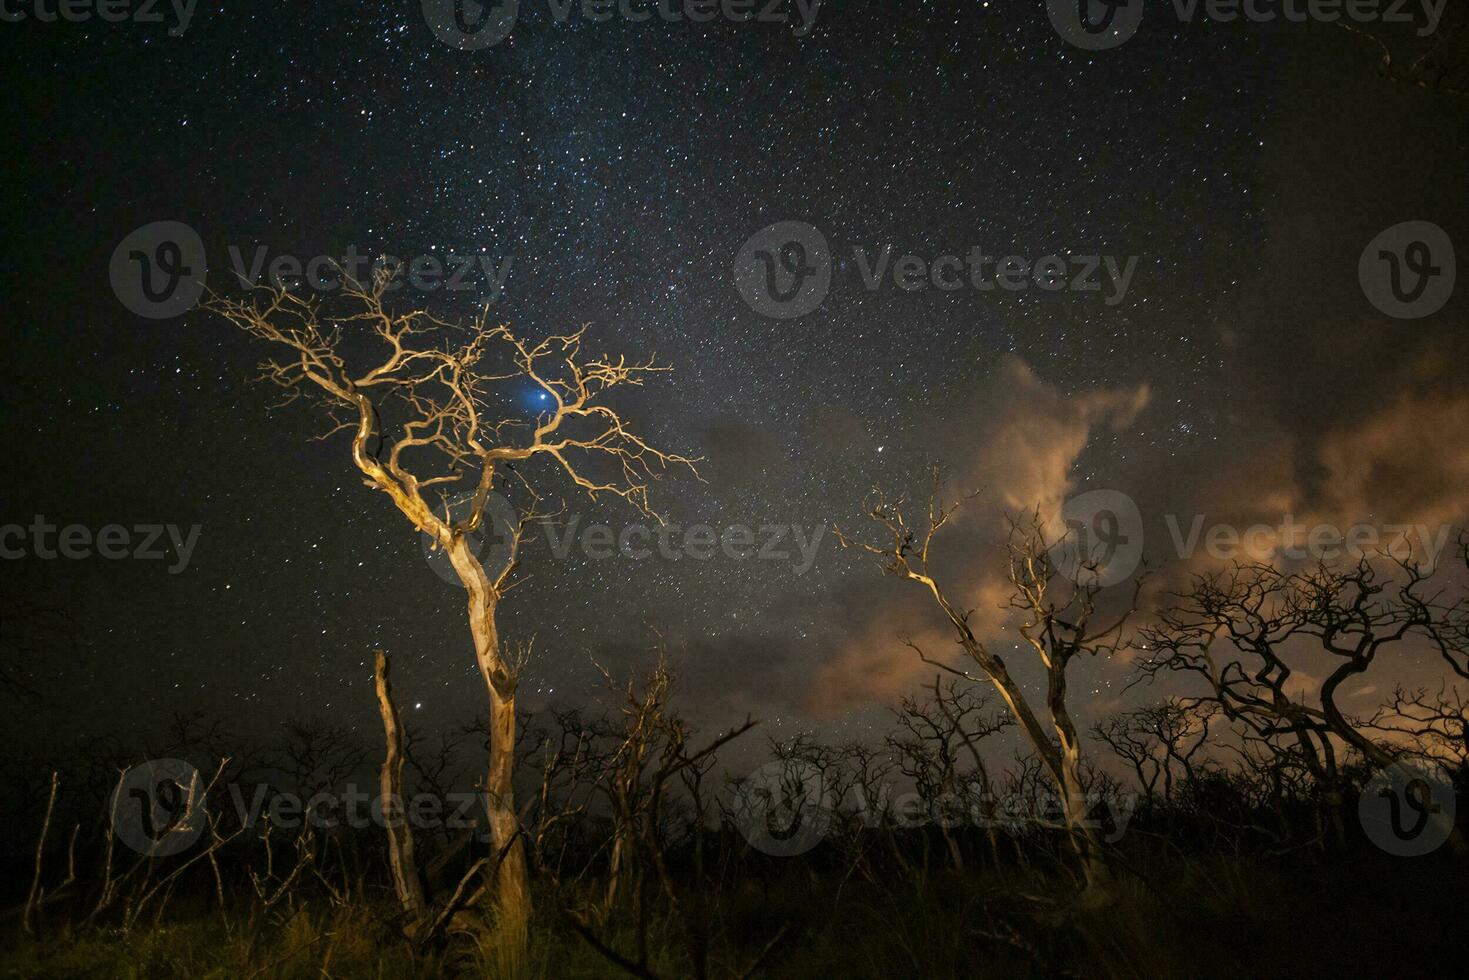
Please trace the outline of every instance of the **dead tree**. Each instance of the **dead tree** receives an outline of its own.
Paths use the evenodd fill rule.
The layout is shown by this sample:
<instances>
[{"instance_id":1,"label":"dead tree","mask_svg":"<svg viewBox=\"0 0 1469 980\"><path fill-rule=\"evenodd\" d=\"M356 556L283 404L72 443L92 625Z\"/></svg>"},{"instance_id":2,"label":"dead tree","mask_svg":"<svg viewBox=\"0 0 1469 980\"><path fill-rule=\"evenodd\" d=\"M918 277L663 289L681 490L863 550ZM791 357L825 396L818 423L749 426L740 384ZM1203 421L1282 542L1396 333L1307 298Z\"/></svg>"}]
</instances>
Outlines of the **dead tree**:
<instances>
[{"instance_id":1,"label":"dead tree","mask_svg":"<svg viewBox=\"0 0 1469 980\"><path fill-rule=\"evenodd\" d=\"M265 747L262 760L264 766L279 773L302 799L311 799L319 794L337 792L342 783L361 771L368 757L368 751L351 729L317 721L290 722L282 734Z\"/></svg>"},{"instance_id":2,"label":"dead tree","mask_svg":"<svg viewBox=\"0 0 1469 980\"><path fill-rule=\"evenodd\" d=\"M841 795L832 794L838 804L834 816L851 825L851 836L857 836L856 829L860 826L885 826L889 815L887 805L887 780L896 763L885 750L887 746L879 747L858 741L849 741L839 748L843 766L847 773ZM850 809L844 808L841 803L848 797L854 798Z\"/></svg>"},{"instance_id":3,"label":"dead tree","mask_svg":"<svg viewBox=\"0 0 1469 980\"><path fill-rule=\"evenodd\" d=\"M1258 738L1290 737L1321 787L1338 826L1343 786L1337 743L1349 747L1375 768L1391 766L1395 757L1349 719L1337 702L1343 684L1360 678L1385 657L1437 653L1458 674L1465 677L1464 602L1447 603L1430 587L1427 574L1413 559L1379 555L1342 568L1322 563L1299 573L1284 572L1266 563L1237 564L1225 571L1200 575L1143 634L1152 656L1139 666L1145 677L1170 670L1196 676L1206 684L1206 694L1231 721L1246 723ZM1302 655L1323 650L1335 660L1315 696L1289 682ZM1456 834L1451 840L1456 849L1464 845Z\"/></svg>"},{"instance_id":4,"label":"dead tree","mask_svg":"<svg viewBox=\"0 0 1469 980\"><path fill-rule=\"evenodd\" d=\"M888 737L888 744L897 756L899 769L912 783L940 829L954 869L963 872L964 860L959 840L950 830L973 813L983 813L986 825L992 827L992 814L984 811L994 803L989 769L979 750L977 743L1015 724L1012 716L988 711L990 701L981 690L954 677L945 682L937 675L926 698L904 697L895 713L898 729ZM991 849L995 852L995 841L991 834Z\"/></svg>"},{"instance_id":5,"label":"dead tree","mask_svg":"<svg viewBox=\"0 0 1469 980\"><path fill-rule=\"evenodd\" d=\"M44 819L36 847L32 883L24 906L23 921L24 932L35 935L34 919L35 909L43 894L42 883L42 863L60 782L60 772L52 771L50 790Z\"/></svg>"},{"instance_id":6,"label":"dead tree","mask_svg":"<svg viewBox=\"0 0 1469 980\"><path fill-rule=\"evenodd\" d=\"M1195 759L1208 740L1209 726L1216 713L1214 703L1187 699L1171 698L1160 703L1118 713L1093 727L1093 737L1103 742L1132 769L1149 803L1160 797L1165 805L1173 804L1175 781L1180 780L1191 781L1198 775Z\"/></svg>"},{"instance_id":7,"label":"dead tree","mask_svg":"<svg viewBox=\"0 0 1469 980\"><path fill-rule=\"evenodd\" d=\"M1237 765L1215 771L1213 775L1225 779L1242 805L1241 821L1231 829L1246 832L1270 841L1270 853L1282 853L1303 846L1324 847L1328 832L1319 803L1321 792L1320 761L1308 741L1286 728L1269 731L1262 735L1254 726L1236 721L1225 738L1223 731L1214 742L1221 752L1233 757ZM1314 822L1311 834L1303 840L1298 827L1298 813L1305 808ZM1222 815L1212 810L1201 814L1209 823L1219 824ZM1267 813L1273 815L1274 826L1264 819Z\"/></svg>"},{"instance_id":8,"label":"dead tree","mask_svg":"<svg viewBox=\"0 0 1469 980\"><path fill-rule=\"evenodd\" d=\"M605 918L625 894L634 922L634 951L623 955L595 934L590 914L568 909L564 913L570 926L601 955L634 977L651 978L649 937L654 901L660 896L681 930L694 978L705 980L710 972L711 917L706 906L707 883L700 879L686 895L677 885L667 862L667 823L673 791L684 774L697 770L704 773L719 749L749 731L756 723L749 719L696 749L689 744L695 732L668 705L674 677L662 656L641 687L630 681L623 690L617 743L608 759L610 775L601 785L612 811L614 830L608 887L600 917ZM747 977L781 937L782 929L752 966L735 974ZM604 672L611 690L618 689ZM696 861L696 874L703 871Z\"/></svg>"},{"instance_id":9,"label":"dead tree","mask_svg":"<svg viewBox=\"0 0 1469 980\"><path fill-rule=\"evenodd\" d=\"M576 834L591 820L593 799L604 792L606 780L612 775L613 746L617 744L616 731L606 719L585 716L581 710L552 708L547 710L551 724L537 732L534 746L524 761L540 773L539 785L522 818L530 838L531 853L539 871L560 882L565 858Z\"/></svg>"},{"instance_id":10,"label":"dead tree","mask_svg":"<svg viewBox=\"0 0 1469 980\"><path fill-rule=\"evenodd\" d=\"M1080 742L1067 705L1067 668L1077 656L1108 655L1122 646L1121 633L1138 596L1135 588L1129 608L1102 626L1094 623L1100 589L1094 576L1086 576L1089 584L1063 583L1038 517L1011 526L1008 573L1014 591L1009 606L1019 614L1019 633L1047 673L1046 722L1041 720L1023 688L1011 674L1005 662L970 626L972 610L962 608L931 570L930 559L935 537L956 513L959 503L943 505L936 471L923 527L909 527L903 501L877 497L868 515L887 532L888 541L880 545L857 542L838 530L843 547L858 547L880 557L885 572L918 583L928 591L953 628L956 641L984 673L979 679L918 652L924 661L970 681L983 680L993 685L1060 793L1068 835L1083 868L1089 893L1100 897L1110 880L1100 840L1090 822L1081 768Z\"/></svg>"},{"instance_id":11,"label":"dead tree","mask_svg":"<svg viewBox=\"0 0 1469 980\"><path fill-rule=\"evenodd\" d=\"M1400 686L1394 689L1391 699L1359 723L1362 729L1378 733L1390 739L1407 753L1461 770L1469 770L1469 698L1456 687L1442 686L1433 693L1422 687L1410 690Z\"/></svg>"},{"instance_id":12,"label":"dead tree","mask_svg":"<svg viewBox=\"0 0 1469 980\"><path fill-rule=\"evenodd\" d=\"M395 893L408 920L410 932L416 928L425 908L424 894L415 855L413 833L406 816L406 799L403 791L402 772L404 761L404 732L391 694L388 659L382 651L376 651L374 673L377 698L385 737L386 749L380 772L380 795L382 816L388 839L389 865Z\"/></svg>"},{"instance_id":13,"label":"dead tree","mask_svg":"<svg viewBox=\"0 0 1469 980\"><path fill-rule=\"evenodd\" d=\"M1367 30L1344 19L1336 23L1338 27L1356 36L1376 54L1378 75L1397 84L1431 94L1462 98L1469 97L1469 18L1464 17L1461 5L1446 5L1442 19L1426 38L1416 30L1410 31Z\"/></svg>"},{"instance_id":14,"label":"dead tree","mask_svg":"<svg viewBox=\"0 0 1469 980\"><path fill-rule=\"evenodd\" d=\"M513 582L516 545L535 509L521 515L505 559L488 568L475 548L474 535L494 522L484 516L492 494L513 475L534 499L539 496L516 465L542 460L589 496L614 495L649 513L649 485L671 465L693 469L694 460L658 450L636 434L604 398L615 388L641 385L649 376L669 370L653 361L630 363L625 357L589 356L582 350L585 328L532 343L481 315L466 326L446 322L424 311L392 312L384 302L393 275L382 271L367 286L348 279L328 310L324 301L283 289L261 289L240 300L213 296L204 307L281 352L262 364L263 378L285 389L288 402L306 396L319 403L336 426L325 435L349 432L351 459L369 488L382 492L410 524L445 552L468 597L468 617L476 659L490 704L491 743L484 787L495 861L496 895L504 922L522 927L530 912L526 864L514 802L512 778L515 739L517 666L505 653L497 622L498 605ZM527 384L545 395L547 409L530 421L507 415L492 394L501 383ZM468 493L468 511L456 519L449 512L448 495L460 489Z\"/></svg>"}]
</instances>

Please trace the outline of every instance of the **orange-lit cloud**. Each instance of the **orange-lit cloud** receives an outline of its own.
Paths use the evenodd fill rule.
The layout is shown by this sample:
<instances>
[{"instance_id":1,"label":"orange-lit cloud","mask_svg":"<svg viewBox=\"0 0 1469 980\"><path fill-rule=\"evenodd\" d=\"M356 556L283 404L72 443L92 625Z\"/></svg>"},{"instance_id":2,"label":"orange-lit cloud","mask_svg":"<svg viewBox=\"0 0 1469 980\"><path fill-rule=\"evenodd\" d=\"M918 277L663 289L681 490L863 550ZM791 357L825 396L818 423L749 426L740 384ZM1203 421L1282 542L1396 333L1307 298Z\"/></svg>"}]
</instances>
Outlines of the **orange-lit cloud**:
<instances>
[{"instance_id":1,"label":"orange-lit cloud","mask_svg":"<svg viewBox=\"0 0 1469 980\"><path fill-rule=\"evenodd\" d=\"M1075 488L1072 470L1093 432L1104 425L1119 429L1132 425L1149 402L1149 387L1090 391L1068 396L1043 380L1019 358L1007 357L983 384L972 406L949 434L946 447L951 493L977 493L964 504L960 518L938 538L936 560L955 595L972 609L971 628L984 638L1001 637L1008 616L1004 607L1009 595L1002 550L1011 515L1035 509L1053 530L1059 523L1060 506ZM933 678L937 671L902 644L906 637L933 659L952 662L957 651L952 631L935 608L931 597L914 583L889 578L858 586L866 601L857 609L848 640L816 671L806 708L816 714L836 714L867 701L890 702Z\"/></svg>"}]
</instances>

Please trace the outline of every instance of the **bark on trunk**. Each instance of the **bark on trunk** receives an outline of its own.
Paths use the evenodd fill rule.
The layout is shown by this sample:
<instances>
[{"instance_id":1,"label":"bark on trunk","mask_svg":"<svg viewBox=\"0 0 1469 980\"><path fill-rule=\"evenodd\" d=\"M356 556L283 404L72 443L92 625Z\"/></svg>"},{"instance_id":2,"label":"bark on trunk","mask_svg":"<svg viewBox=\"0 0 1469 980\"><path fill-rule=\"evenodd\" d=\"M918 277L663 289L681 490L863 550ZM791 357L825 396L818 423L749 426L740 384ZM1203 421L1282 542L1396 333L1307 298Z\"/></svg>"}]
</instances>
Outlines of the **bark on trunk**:
<instances>
[{"instance_id":1,"label":"bark on trunk","mask_svg":"<svg viewBox=\"0 0 1469 980\"><path fill-rule=\"evenodd\" d=\"M1335 703L1335 691L1347 677L1365 672L1366 664L1359 667L1347 666L1340 668L1331 675L1323 685L1321 697L1324 712L1333 730L1343 741L1357 749L1370 764L1380 771L1385 771L1396 763L1393 757L1359 732L1345 717ZM1448 845L1457 856L1469 855L1469 845L1451 817L1435 812L1432 817L1434 821L1445 825Z\"/></svg>"},{"instance_id":2,"label":"bark on trunk","mask_svg":"<svg viewBox=\"0 0 1469 980\"><path fill-rule=\"evenodd\" d=\"M1057 734L1061 751L1059 760L1065 817L1073 846L1082 862L1088 892L1104 893L1111 886L1111 875L1103 857L1101 844L1091 823L1080 767L1080 748L1076 731L1066 706L1065 662L1054 662L1049 669L1048 705L1053 727Z\"/></svg>"},{"instance_id":3,"label":"bark on trunk","mask_svg":"<svg viewBox=\"0 0 1469 980\"><path fill-rule=\"evenodd\" d=\"M1049 682L1047 702L1051 723L1060 743L1059 753L1002 660L988 651L974 639L967 626L940 596L940 603L960 630L962 645L986 672L1061 793L1068 836L1082 864L1088 892L1097 897L1105 895L1111 884L1111 875L1095 832L1089 825L1085 795L1080 776L1080 752L1075 729L1065 705L1066 691L1064 663L1054 667L1047 661Z\"/></svg>"},{"instance_id":4,"label":"bark on trunk","mask_svg":"<svg viewBox=\"0 0 1469 980\"><path fill-rule=\"evenodd\" d=\"M499 597L495 593L467 538L461 536L451 546L448 554L466 588L469 601L469 618L478 665L485 683L489 701L490 746L485 785L485 804L494 853L489 871L493 878L495 899L502 925L523 930L531 914L527 864L514 801L513 773L516 730L516 677L503 655L495 619Z\"/></svg>"},{"instance_id":5,"label":"bark on trunk","mask_svg":"<svg viewBox=\"0 0 1469 980\"><path fill-rule=\"evenodd\" d=\"M382 651L375 651L375 672L376 692L385 735L386 753L380 771L380 795L383 818L388 840L389 865L396 894L413 930L422 918L426 905L415 857L412 830L407 821L401 776L404 761L403 734L396 707L391 697L388 659Z\"/></svg>"}]
</instances>

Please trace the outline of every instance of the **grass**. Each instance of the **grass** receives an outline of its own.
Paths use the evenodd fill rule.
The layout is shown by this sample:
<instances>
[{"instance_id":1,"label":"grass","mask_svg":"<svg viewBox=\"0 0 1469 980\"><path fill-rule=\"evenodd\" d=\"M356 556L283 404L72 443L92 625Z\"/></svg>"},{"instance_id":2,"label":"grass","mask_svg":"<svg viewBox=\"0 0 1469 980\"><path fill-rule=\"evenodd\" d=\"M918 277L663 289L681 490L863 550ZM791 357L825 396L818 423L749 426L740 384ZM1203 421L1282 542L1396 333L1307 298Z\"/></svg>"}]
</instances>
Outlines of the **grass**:
<instances>
[{"instance_id":1,"label":"grass","mask_svg":"<svg viewBox=\"0 0 1469 980\"><path fill-rule=\"evenodd\" d=\"M749 963L779 929L789 930L758 975L772 977L1032 977L1066 975L1105 978L1388 975L1447 971L1453 966L1465 875L1456 863L1366 857L1330 862L1178 859L1119 882L1111 906L1083 908L1060 883L1036 876L960 875L948 872L876 885L847 883L838 895L837 880L797 868L764 883L748 878L709 903L714 976L732 976ZM256 928L226 927L216 910L176 903L164 921L128 933L53 926L39 939L13 934L0 955L0 976L21 978L405 977L596 978L622 974L561 923L553 911L576 897L543 891L527 943L496 935L462 936L430 952L417 951L397 934L386 906L335 907L312 899ZM690 969L672 919L653 921L651 970L659 976L688 976ZM620 951L631 948L631 923L616 920L600 933Z\"/></svg>"}]
</instances>

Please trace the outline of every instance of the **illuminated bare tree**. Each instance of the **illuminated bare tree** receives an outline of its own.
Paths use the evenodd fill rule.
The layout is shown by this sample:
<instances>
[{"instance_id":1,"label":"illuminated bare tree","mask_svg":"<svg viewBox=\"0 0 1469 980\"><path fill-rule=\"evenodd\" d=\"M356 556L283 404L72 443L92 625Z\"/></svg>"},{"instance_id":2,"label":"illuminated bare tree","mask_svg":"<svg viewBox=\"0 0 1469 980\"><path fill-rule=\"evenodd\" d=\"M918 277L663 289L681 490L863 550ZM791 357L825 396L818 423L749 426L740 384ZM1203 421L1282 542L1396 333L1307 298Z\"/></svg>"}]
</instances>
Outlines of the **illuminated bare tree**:
<instances>
[{"instance_id":1,"label":"illuminated bare tree","mask_svg":"<svg viewBox=\"0 0 1469 980\"><path fill-rule=\"evenodd\" d=\"M533 505L522 514L505 560L487 568L472 539L485 525L489 497L513 475L534 499L541 497L514 464L542 459L588 496L613 495L650 514L648 487L671 466L693 470L695 460L657 450L634 432L603 398L615 388L641 385L650 376L670 369L651 360L632 364L625 357L589 356L583 351L584 328L533 343L481 315L467 325L446 322L422 310L394 313L384 302L392 276L379 273L368 286L348 280L329 311L321 299L278 288L259 290L242 299L212 297L205 307L280 352L262 364L263 377L288 392L287 403L303 396L315 400L336 424L323 438L344 430L350 434L350 457L370 488L383 492L409 523L445 552L468 597L468 618L477 662L489 697L491 734L485 787L488 818L496 859L492 864L502 921L523 925L530 911L525 857L518 826L512 786L519 662L505 651L497 626L498 604L514 582L516 550L529 521L538 518ZM528 381L544 394L548 408L531 421L507 412L493 396L503 383L524 386ZM447 500L454 491L466 491L470 502L462 516L451 517Z\"/></svg>"},{"instance_id":2,"label":"illuminated bare tree","mask_svg":"<svg viewBox=\"0 0 1469 980\"><path fill-rule=\"evenodd\" d=\"M1022 643L1034 652L1046 674L1045 723L1040 719L1021 685L1010 673L1006 663L970 626L972 612L957 605L950 591L934 577L929 563L935 536L952 519L960 504L941 504L939 478L936 472L924 527L909 527L903 499L876 498L868 515L887 532L890 542L879 545L857 542L838 530L843 547L858 547L880 557L885 572L921 584L931 595L954 629L956 641L984 673L979 679L916 651L925 662L971 681L988 681L999 694L1060 794L1069 840L1081 860L1089 893L1101 897L1111 878L1099 838L1089 818L1078 735L1067 704L1067 668L1077 656L1109 655L1123 646L1122 629L1136 605L1137 589L1128 608L1105 624L1097 625L1099 587L1096 576L1080 576L1091 584L1079 584L1064 580L1050 554L1054 543L1047 540L1039 517L1011 526L1008 573L1013 589L1010 607L1016 611Z\"/></svg>"}]
</instances>

